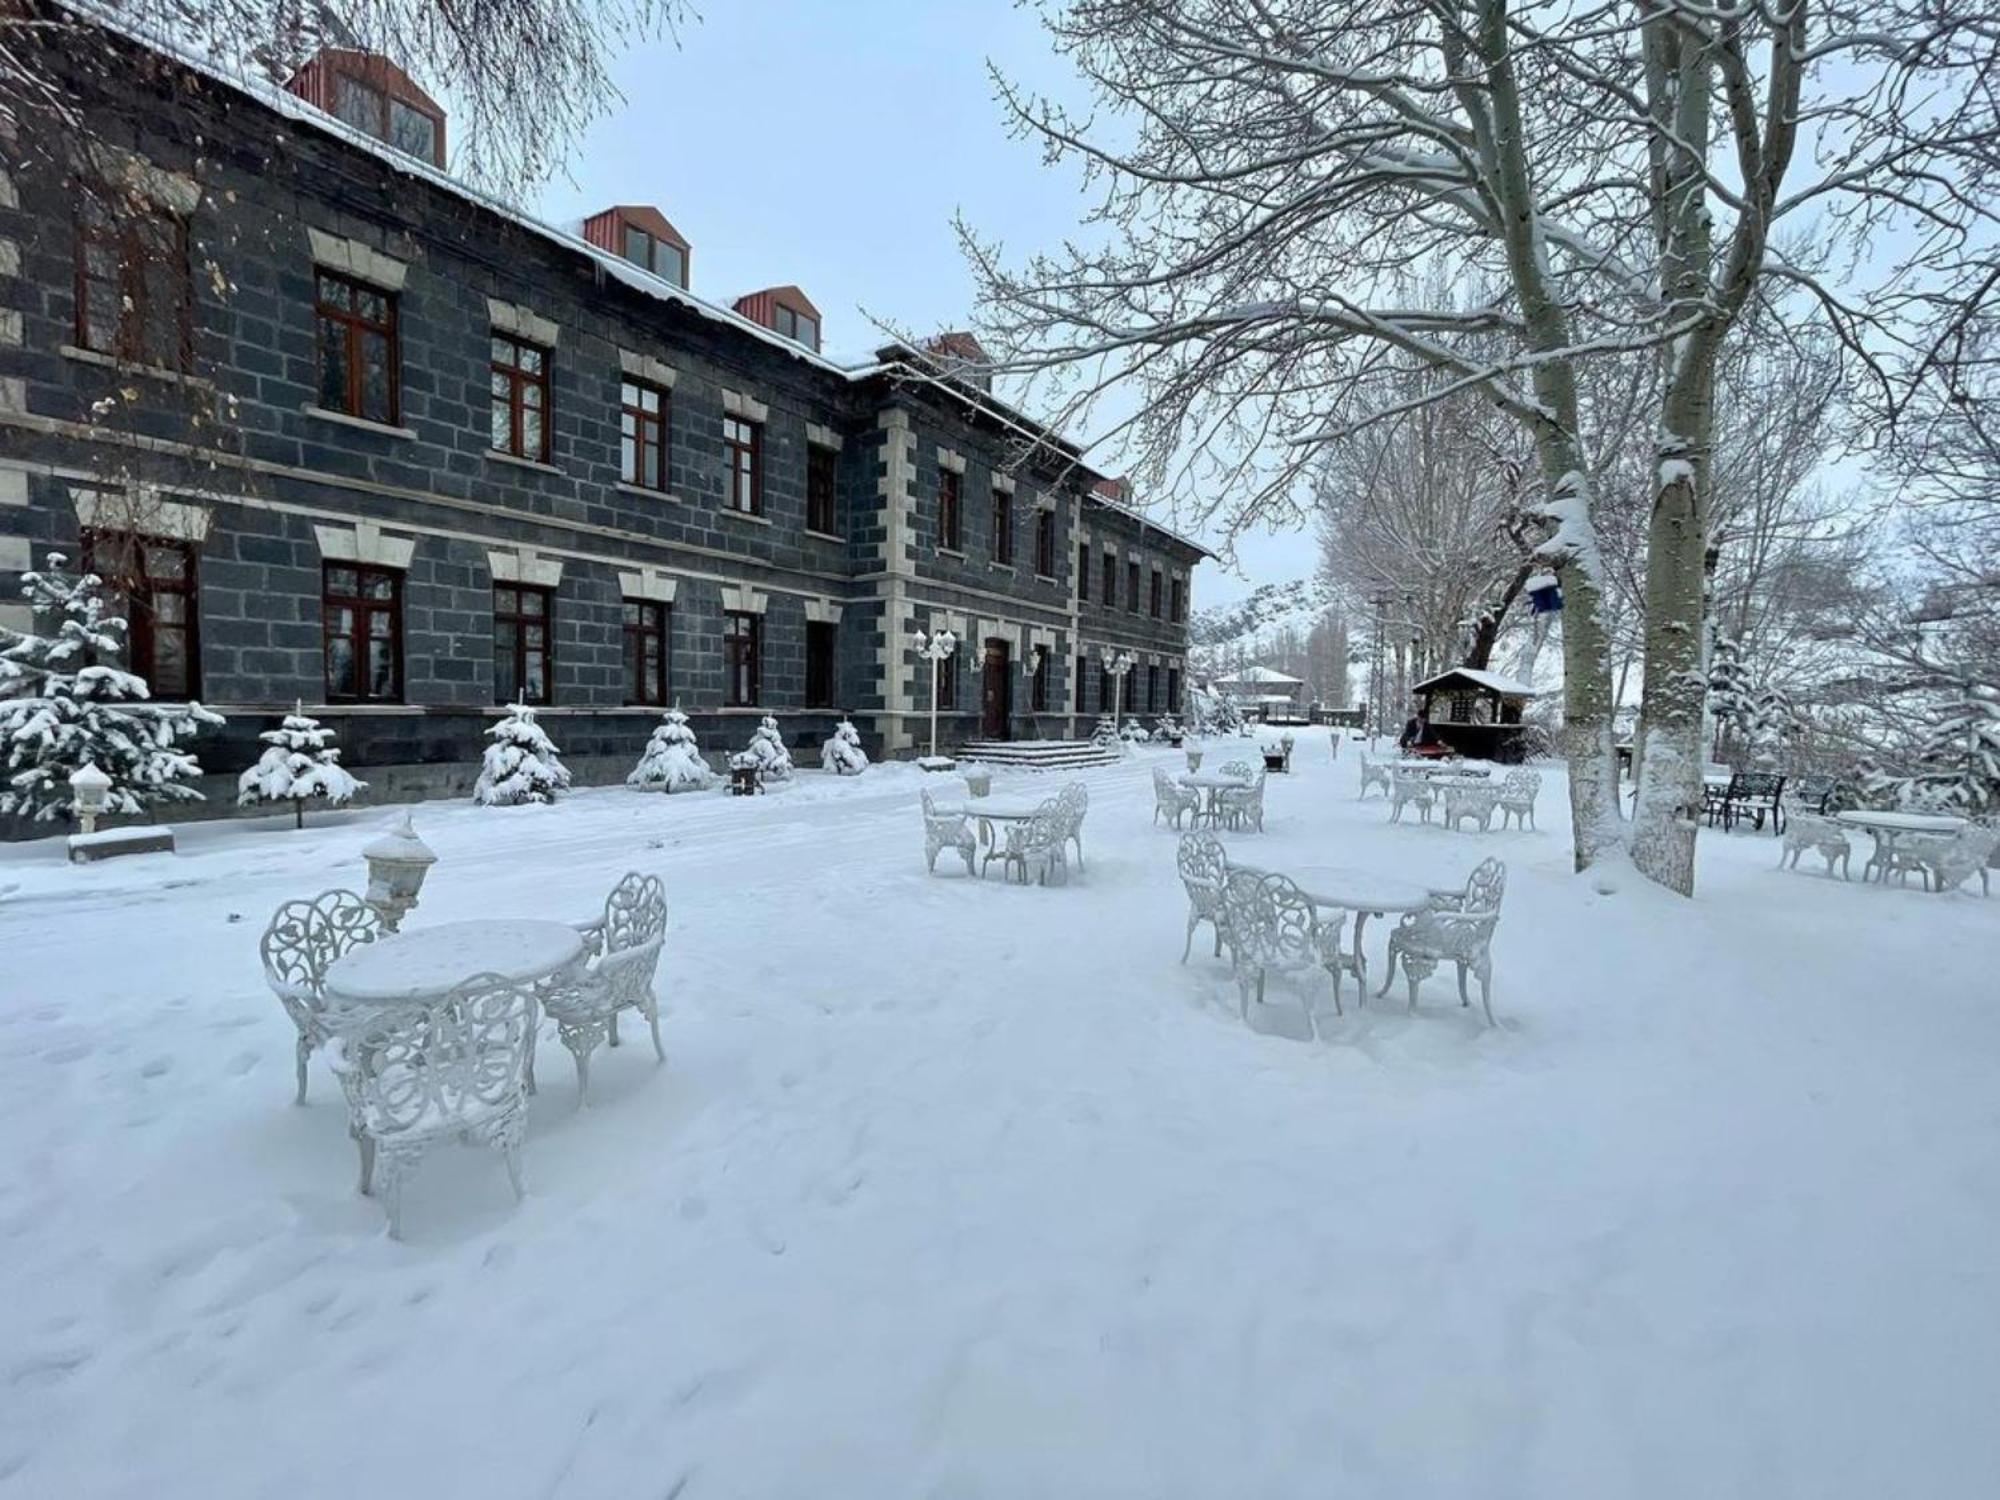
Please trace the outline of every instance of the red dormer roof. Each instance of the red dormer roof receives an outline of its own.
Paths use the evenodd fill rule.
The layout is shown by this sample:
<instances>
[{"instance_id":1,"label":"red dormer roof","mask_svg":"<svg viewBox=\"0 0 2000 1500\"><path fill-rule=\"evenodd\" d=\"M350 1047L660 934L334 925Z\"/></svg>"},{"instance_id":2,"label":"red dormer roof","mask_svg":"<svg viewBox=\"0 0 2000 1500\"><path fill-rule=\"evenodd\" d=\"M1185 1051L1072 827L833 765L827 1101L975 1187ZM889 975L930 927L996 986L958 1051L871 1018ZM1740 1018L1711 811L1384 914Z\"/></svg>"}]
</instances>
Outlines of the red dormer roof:
<instances>
[{"instance_id":1,"label":"red dormer roof","mask_svg":"<svg viewBox=\"0 0 2000 1500\"><path fill-rule=\"evenodd\" d=\"M323 48L283 85L287 91L384 142L408 149L395 135L389 118L365 122L344 109L339 81L344 78L358 82L387 100L394 100L430 120L434 128L430 151L418 154L441 169L445 161L445 113L442 107L393 61L383 55L357 49L332 47Z\"/></svg>"}]
</instances>

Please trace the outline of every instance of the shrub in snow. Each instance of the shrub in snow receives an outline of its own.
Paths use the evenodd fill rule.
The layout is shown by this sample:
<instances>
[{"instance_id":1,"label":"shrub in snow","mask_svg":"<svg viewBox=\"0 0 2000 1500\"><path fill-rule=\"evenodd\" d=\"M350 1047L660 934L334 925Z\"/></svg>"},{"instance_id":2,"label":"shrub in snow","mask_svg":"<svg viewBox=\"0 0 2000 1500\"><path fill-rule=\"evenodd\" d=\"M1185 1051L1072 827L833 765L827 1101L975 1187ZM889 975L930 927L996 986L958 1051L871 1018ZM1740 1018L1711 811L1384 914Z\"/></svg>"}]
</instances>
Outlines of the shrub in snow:
<instances>
[{"instance_id":1,"label":"shrub in snow","mask_svg":"<svg viewBox=\"0 0 2000 1500\"><path fill-rule=\"evenodd\" d=\"M1184 730L1177 718L1171 714L1163 714L1158 717L1152 737L1157 742L1168 742L1184 736Z\"/></svg>"},{"instance_id":2,"label":"shrub in snow","mask_svg":"<svg viewBox=\"0 0 2000 1500\"><path fill-rule=\"evenodd\" d=\"M88 761L110 778L107 812L139 815L158 802L202 800L199 792L185 783L200 773L197 759L177 747L203 727L220 725L224 720L195 703L166 707L150 704L147 683L116 664L123 652L126 622L106 613L99 578L66 574L62 555L50 554L47 569L22 573L22 585L39 627L52 634L20 633L0 627L0 812L43 821L73 814L69 777Z\"/></svg>"},{"instance_id":3,"label":"shrub in snow","mask_svg":"<svg viewBox=\"0 0 2000 1500\"><path fill-rule=\"evenodd\" d=\"M1755 695L1737 643L1731 638L1718 634L1711 647L1708 681L1708 706L1718 742L1740 742L1749 738Z\"/></svg>"},{"instance_id":4,"label":"shrub in snow","mask_svg":"<svg viewBox=\"0 0 2000 1500\"><path fill-rule=\"evenodd\" d=\"M1979 816L2000 810L2000 690L1983 684L1967 683L1962 693L1932 717L1921 748L1917 773L1910 781L1906 800L1965 816Z\"/></svg>"},{"instance_id":5,"label":"shrub in snow","mask_svg":"<svg viewBox=\"0 0 2000 1500\"><path fill-rule=\"evenodd\" d=\"M858 774L868 766L869 761L862 747L858 729L844 718L821 748L822 769L843 775Z\"/></svg>"},{"instance_id":6,"label":"shrub in snow","mask_svg":"<svg viewBox=\"0 0 2000 1500\"><path fill-rule=\"evenodd\" d=\"M1119 731L1121 738L1128 743L1144 743L1151 737L1136 718L1124 722Z\"/></svg>"},{"instance_id":7,"label":"shrub in snow","mask_svg":"<svg viewBox=\"0 0 2000 1500\"><path fill-rule=\"evenodd\" d=\"M1094 744L1108 747L1117 745L1119 741L1118 730L1112 715L1101 714L1090 738Z\"/></svg>"},{"instance_id":8,"label":"shrub in snow","mask_svg":"<svg viewBox=\"0 0 2000 1500\"><path fill-rule=\"evenodd\" d=\"M791 776L794 766L775 718L767 715L761 718L759 725L742 755L755 764L762 781L783 781Z\"/></svg>"},{"instance_id":9,"label":"shrub in snow","mask_svg":"<svg viewBox=\"0 0 2000 1500\"><path fill-rule=\"evenodd\" d=\"M536 722L534 708L518 703L510 705L506 716L486 733L495 742L484 751L481 773L474 788L474 802L485 805L508 806L528 802L554 802L557 793L570 785L571 777L552 741Z\"/></svg>"},{"instance_id":10,"label":"shrub in snow","mask_svg":"<svg viewBox=\"0 0 2000 1500\"><path fill-rule=\"evenodd\" d=\"M1766 685L1757 694L1749 712L1747 738L1752 764L1760 770L1778 770L1785 762L1788 750L1803 730L1803 724L1787 693L1775 685Z\"/></svg>"},{"instance_id":11,"label":"shrub in snow","mask_svg":"<svg viewBox=\"0 0 2000 1500\"><path fill-rule=\"evenodd\" d=\"M259 737L268 746L257 763L239 777L239 805L291 800L295 810L295 827L303 827L303 807L308 800L322 800L334 806L345 802L365 786L339 764L340 753L333 732L302 712L302 704L296 704L293 712L285 716L279 728L261 733Z\"/></svg>"},{"instance_id":12,"label":"shrub in snow","mask_svg":"<svg viewBox=\"0 0 2000 1500\"><path fill-rule=\"evenodd\" d=\"M637 765L627 778L627 784L644 789L656 789L671 793L706 789L713 781L713 774L702 756L686 715L677 704L663 714L663 723L655 729Z\"/></svg>"}]
</instances>

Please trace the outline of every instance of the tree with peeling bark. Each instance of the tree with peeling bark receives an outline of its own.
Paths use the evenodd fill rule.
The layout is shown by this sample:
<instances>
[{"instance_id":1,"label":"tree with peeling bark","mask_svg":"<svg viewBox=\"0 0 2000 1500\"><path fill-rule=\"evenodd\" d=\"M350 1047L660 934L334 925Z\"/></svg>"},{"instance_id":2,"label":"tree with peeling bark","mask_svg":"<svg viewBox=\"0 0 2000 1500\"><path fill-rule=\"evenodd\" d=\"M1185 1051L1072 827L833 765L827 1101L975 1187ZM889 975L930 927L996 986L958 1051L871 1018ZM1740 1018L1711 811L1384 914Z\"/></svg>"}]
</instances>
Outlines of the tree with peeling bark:
<instances>
[{"instance_id":1,"label":"tree with peeling bark","mask_svg":"<svg viewBox=\"0 0 2000 1500\"><path fill-rule=\"evenodd\" d=\"M1391 377L1408 361L1436 372L1424 402L1474 393L1519 424L1536 455L1537 558L1562 582L1565 740L1579 869L1623 845L1648 877L1691 894L1702 742L1704 583L1718 359L1749 308L1777 327L1816 315L1832 325L1850 362L1889 391L1891 367L1924 351L1918 322L1990 291L1979 256L1988 219L1979 195L1995 140L1990 39L1971 0L1828 4L1642 0L1579 7L1489 0L1412 0L1381 7L1320 0L1069 0L1044 14L1054 45L1076 65L1099 107L1087 118L997 80L1012 119L1056 161L1079 160L1098 196L1085 241L1014 266L963 223L960 236L981 284L993 366L1079 422L1116 386L1137 385L1137 411L1103 433L1182 514L1225 531L1297 516L1324 449L1411 408ZM1609 628L1587 374L1635 355L1656 362L1655 457L1645 483L1643 770L1629 830L1614 796ZM1865 285L1848 271L1871 244ZM1425 295L1445 276L1455 296Z\"/></svg>"}]
</instances>

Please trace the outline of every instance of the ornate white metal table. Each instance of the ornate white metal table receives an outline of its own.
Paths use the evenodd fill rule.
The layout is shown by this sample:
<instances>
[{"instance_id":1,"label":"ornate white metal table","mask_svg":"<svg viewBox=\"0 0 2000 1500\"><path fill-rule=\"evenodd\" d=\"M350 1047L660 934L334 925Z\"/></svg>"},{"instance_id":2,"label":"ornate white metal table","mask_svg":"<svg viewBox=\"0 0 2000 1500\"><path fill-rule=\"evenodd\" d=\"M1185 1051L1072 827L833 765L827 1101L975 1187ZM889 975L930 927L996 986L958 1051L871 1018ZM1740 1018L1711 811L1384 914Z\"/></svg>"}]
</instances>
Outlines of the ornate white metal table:
<instances>
[{"instance_id":1,"label":"ornate white metal table","mask_svg":"<svg viewBox=\"0 0 2000 1500\"><path fill-rule=\"evenodd\" d=\"M1850 810L1835 814L1837 822L1869 832L1875 841L1875 854L1864 866L1864 882L1870 869L1880 868L1885 885L1896 850L1897 842L1903 835L1916 833L1955 834L1968 825L1966 819L1954 816L1880 811Z\"/></svg>"},{"instance_id":2,"label":"ornate white metal table","mask_svg":"<svg viewBox=\"0 0 2000 1500\"><path fill-rule=\"evenodd\" d=\"M472 976L492 972L521 983L536 983L561 971L584 956L583 936L568 923L537 919L477 919L417 928L354 949L330 966L324 979L327 997L334 1005L362 1009L435 1000Z\"/></svg>"},{"instance_id":3,"label":"ornate white metal table","mask_svg":"<svg viewBox=\"0 0 2000 1500\"><path fill-rule=\"evenodd\" d=\"M1351 867L1331 865L1304 865L1283 870L1314 905L1340 908L1354 913L1353 957L1366 994L1366 957L1361 943L1367 918L1418 910L1430 902L1431 890L1420 883Z\"/></svg>"},{"instance_id":4,"label":"ornate white metal table","mask_svg":"<svg viewBox=\"0 0 2000 1500\"><path fill-rule=\"evenodd\" d=\"M996 824L1029 821L1048 798L1033 799L1017 796L989 796L964 801L936 803L938 812L961 814L976 821L978 838L985 851L980 864L982 878L991 860L999 851Z\"/></svg>"},{"instance_id":5,"label":"ornate white metal table","mask_svg":"<svg viewBox=\"0 0 2000 1500\"><path fill-rule=\"evenodd\" d=\"M1218 798L1223 791L1243 788L1252 784L1244 777L1226 775L1219 771L1185 773L1176 778L1181 786L1204 793L1204 807L1199 817L1212 827L1218 822Z\"/></svg>"}]
</instances>

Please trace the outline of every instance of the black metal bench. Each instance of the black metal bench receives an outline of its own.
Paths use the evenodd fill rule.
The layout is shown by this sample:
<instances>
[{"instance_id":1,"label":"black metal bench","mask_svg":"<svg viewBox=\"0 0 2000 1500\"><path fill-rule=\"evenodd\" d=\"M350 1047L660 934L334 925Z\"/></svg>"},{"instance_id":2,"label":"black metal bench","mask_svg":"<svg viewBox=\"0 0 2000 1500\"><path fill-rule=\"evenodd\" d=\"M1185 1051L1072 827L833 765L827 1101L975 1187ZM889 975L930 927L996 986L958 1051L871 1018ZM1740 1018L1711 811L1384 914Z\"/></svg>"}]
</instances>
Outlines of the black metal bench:
<instances>
[{"instance_id":1,"label":"black metal bench","mask_svg":"<svg viewBox=\"0 0 2000 1500\"><path fill-rule=\"evenodd\" d=\"M1750 819L1755 829L1761 832L1767 814L1773 822L1773 833L1782 834L1783 810L1781 802L1786 778L1777 772L1734 772L1727 788L1720 791L1710 787L1704 794L1704 810L1712 827L1719 820L1725 831L1730 831L1738 819Z\"/></svg>"}]
</instances>

